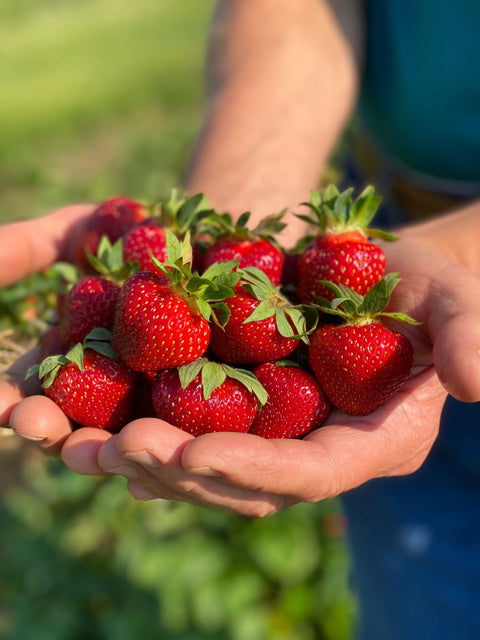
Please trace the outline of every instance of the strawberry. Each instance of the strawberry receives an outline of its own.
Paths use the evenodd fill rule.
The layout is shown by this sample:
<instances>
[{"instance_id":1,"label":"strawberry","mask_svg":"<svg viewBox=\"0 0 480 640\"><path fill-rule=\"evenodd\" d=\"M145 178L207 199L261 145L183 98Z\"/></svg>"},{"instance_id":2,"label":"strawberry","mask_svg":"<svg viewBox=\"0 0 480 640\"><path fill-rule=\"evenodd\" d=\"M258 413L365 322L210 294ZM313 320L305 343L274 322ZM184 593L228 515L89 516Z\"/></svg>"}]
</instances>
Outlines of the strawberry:
<instances>
[{"instance_id":1,"label":"strawberry","mask_svg":"<svg viewBox=\"0 0 480 640\"><path fill-rule=\"evenodd\" d=\"M96 338L106 336L103 330L92 332L84 342L76 345L65 354L47 357L41 364L31 368L27 375L37 372L41 380L46 395L54 401L73 421L82 426L98 428L113 432L118 431L130 419L135 395L135 374L125 365L119 361L108 343Z\"/></svg>"},{"instance_id":2,"label":"strawberry","mask_svg":"<svg viewBox=\"0 0 480 640\"><path fill-rule=\"evenodd\" d=\"M58 263L53 267L73 284L67 291L59 297L60 336L64 345L72 346L78 342L82 342L90 331L96 327L100 327L111 330L113 326L115 311L121 284L127 275L131 273L136 267L132 264L123 262L122 243L121 239L112 245L107 236L103 236L100 241L97 257L89 253L89 262L98 273L79 277L77 272L71 269L71 265Z\"/></svg>"},{"instance_id":3,"label":"strawberry","mask_svg":"<svg viewBox=\"0 0 480 640\"><path fill-rule=\"evenodd\" d=\"M264 388L268 395L268 402L264 404L256 415L250 428L249 433L268 438L295 438L300 437L319 427L325 420L330 412L331 404L324 394L318 382L312 374L294 363L270 362L255 366L252 371Z\"/></svg>"},{"instance_id":4,"label":"strawberry","mask_svg":"<svg viewBox=\"0 0 480 640\"><path fill-rule=\"evenodd\" d=\"M325 299L320 307L323 311L342 318L343 324L333 324L317 328L312 336L309 351L309 363L322 388L332 404L342 411L352 415L367 415L379 407L397 391L409 376L413 363L413 347L406 336L390 329L380 323L379 318L385 317L412 324L417 322L405 314L384 311L393 290L399 281L396 274L387 274L363 297L343 285L329 285L336 298L330 303Z\"/></svg>"},{"instance_id":5,"label":"strawberry","mask_svg":"<svg viewBox=\"0 0 480 640\"><path fill-rule=\"evenodd\" d=\"M314 213L313 217L298 215L303 220L315 224L320 230L304 251L298 265L298 296L303 303L314 303L319 297L331 299L332 292L319 282L324 280L346 285L362 295L366 294L369 289L383 277L386 264L385 254L381 248L368 240L369 236L392 241L395 237L382 230L368 228L380 204L380 198L376 197L373 187L368 187L352 202L352 188L341 193L331 184L322 195L315 191L311 191L311 201L306 203Z\"/></svg>"},{"instance_id":6,"label":"strawberry","mask_svg":"<svg viewBox=\"0 0 480 640\"><path fill-rule=\"evenodd\" d=\"M305 334L306 320L301 310L291 304L288 300L260 269L253 267L242 268L242 278L233 296L224 301L230 313L228 320L224 326L212 325L210 345L211 350L219 359L232 364L255 364L287 357L295 351L301 336Z\"/></svg>"},{"instance_id":7,"label":"strawberry","mask_svg":"<svg viewBox=\"0 0 480 640\"><path fill-rule=\"evenodd\" d=\"M122 287L118 298L112 335L112 345L124 362L135 371L150 372L186 364L198 358L206 351L210 337L210 321L213 307L220 307L222 316L222 300L233 294L233 288L241 276L232 272L233 264L215 266L200 276L190 271L191 247L188 236L182 244L170 231L166 229L169 260L163 264L153 259L159 269L158 273L142 271L127 278Z\"/></svg>"},{"instance_id":8,"label":"strawberry","mask_svg":"<svg viewBox=\"0 0 480 640\"><path fill-rule=\"evenodd\" d=\"M210 232L214 240L205 248L204 265L207 267L217 262L237 260L239 268L254 266L261 269L275 285L279 285L284 261L283 251L278 247L273 236L286 226L280 221L284 211L268 216L256 227L251 230L247 228L250 212L243 213L235 224L229 214L217 215L207 218L204 222L208 227L210 223Z\"/></svg>"},{"instance_id":9,"label":"strawberry","mask_svg":"<svg viewBox=\"0 0 480 640\"><path fill-rule=\"evenodd\" d=\"M83 341L89 332L96 327L101 327L112 330L116 305L120 289L120 284L101 276L93 275L85 275L79 279L67 293L63 301L63 311L60 322L60 336L63 344L70 346Z\"/></svg>"},{"instance_id":10,"label":"strawberry","mask_svg":"<svg viewBox=\"0 0 480 640\"><path fill-rule=\"evenodd\" d=\"M223 364L201 358L196 361L183 367L165 370L158 373L153 383L153 402L157 417L195 436L220 431L247 432L261 403L266 401L266 393L251 372L233 368Z\"/></svg>"},{"instance_id":11,"label":"strawberry","mask_svg":"<svg viewBox=\"0 0 480 640\"><path fill-rule=\"evenodd\" d=\"M92 214L82 222L81 226L72 234L70 244L67 250L68 260L87 273L93 271L88 258L89 253L96 255L101 237L106 236L113 243L124 235L129 229L148 217L150 211L144 204L121 197L116 197L100 203Z\"/></svg>"},{"instance_id":12,"label":"strawberry","mask_svg":"<svg viewBox=\"0 0 480 640\"><path fill-rule=\"evenodd\" d=\"M200 220L211 212L202 193L189 197L179 197L174 189L168 202L154 204L151 216L126 232L123 238L124 261L129 262L138 261L140 270L158 272L157 268L152 260L152 254L160 263L167 260L166 228L170 230L178 237L183 239L188 231L194 233Z\"/></svg>"}]
</instances>

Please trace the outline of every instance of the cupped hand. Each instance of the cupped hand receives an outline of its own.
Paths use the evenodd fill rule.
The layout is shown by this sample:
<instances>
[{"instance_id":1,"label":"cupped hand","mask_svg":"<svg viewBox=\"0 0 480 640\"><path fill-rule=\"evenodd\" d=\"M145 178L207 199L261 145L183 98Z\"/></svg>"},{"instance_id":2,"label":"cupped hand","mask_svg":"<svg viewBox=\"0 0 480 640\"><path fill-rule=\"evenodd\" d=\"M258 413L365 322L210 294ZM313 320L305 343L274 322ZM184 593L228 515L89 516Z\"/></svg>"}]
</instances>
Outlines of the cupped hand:
<instances>
[{"instance_id":1,"label":"cupped hand","mask_svg":"<svg viewBox=\"0 0 480 640\"><path fill-rule=\"evenodd\" d=\"M410 378L395 396L372 414L359 418L333 411L325 425L300 440L267 440L249 434L215 433L195 438L157 419L144 418L131 422L114 436L93 428L73 431L61 411L48 404L52 413L41 429L40 415L48 415L46 399L40 396L26 397L9 416L12 427L24 437L44 438L40 443L51 452L60 452L67 466L80 473L119 473L128 479L130 492L137 500L158 498L226 508L247 516L261 516L301 501L313 502L345 492L375 477L413 473L426 458L437 435L441 413L447 392L466 403L480 400L480 279L477 274L420 237L413 239L407 234L402 240L387 247L387 271L398 271L402 278L391 301L391 308L409 313L422 324L414 326L406 325L401 328L412 341L415 351L415 366ZM9 397L11 403L23 393L19 379L9 379L10 396L0 392L0 397ZM45 403L41 414L39 402Z\"/></svg>"}]
</instances>

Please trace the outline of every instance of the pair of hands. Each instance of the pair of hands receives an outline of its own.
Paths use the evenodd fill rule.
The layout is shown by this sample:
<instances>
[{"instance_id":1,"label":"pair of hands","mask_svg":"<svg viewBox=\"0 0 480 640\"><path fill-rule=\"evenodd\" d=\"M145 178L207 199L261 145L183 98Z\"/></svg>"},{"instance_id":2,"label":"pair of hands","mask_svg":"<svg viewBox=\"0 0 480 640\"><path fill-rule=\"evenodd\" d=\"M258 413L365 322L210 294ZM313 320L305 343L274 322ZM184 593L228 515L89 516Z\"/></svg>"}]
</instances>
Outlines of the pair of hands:
<instances>
[{"instance_id":1,"label":"pair of hands","mask_svg":"<svg viewBox=\"0 0 480 640\"><path fill-rule=\"evenodd\" d=\"M395 396L374 413L360 419L334 411L323 426L301 440L267 440L249 434L213 433L196 438L158 419L144 418L131 421L116 436L97 429L83 428L73 431L71 422L53 402L41 394L35 382L24 380L25 372L38 358L38 350L34 349L19 360L0 379L0 424L10 425L18 435L33 442L47 454L60 456L69 468L81 474L93 475L120 474L127 478L130 493L134 498L144 500L159 498L227 508L248 516L262 516L301 501L312 502L337 495L376 477L412 473L423 463L437 435L442 408L448 392L461 401L480 401L480 276L448 249L449 225L433 234L431 223L399 231L400 241L385 246L388 271L399 271L402 281L395 290L391 308L409 313L422 324L402 327L414 345L415 363L411 377ZM0 232L0 258L4 266L2 286L65 257L65 240L72 225L80 223L94 208L89 205L79 205L58 210L40 219L4 225Z\"/></svg>"}]
</instances>

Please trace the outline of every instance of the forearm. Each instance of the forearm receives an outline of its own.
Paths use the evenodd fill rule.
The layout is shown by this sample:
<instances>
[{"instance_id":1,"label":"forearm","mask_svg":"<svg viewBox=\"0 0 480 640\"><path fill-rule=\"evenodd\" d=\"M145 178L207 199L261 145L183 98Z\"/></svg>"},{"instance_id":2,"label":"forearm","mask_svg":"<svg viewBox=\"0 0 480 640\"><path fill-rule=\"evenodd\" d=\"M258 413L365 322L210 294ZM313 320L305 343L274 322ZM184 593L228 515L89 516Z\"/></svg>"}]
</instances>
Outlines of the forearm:
<instances>
[{"instance_id":1,"label":"forearm","mask_svg":"<svg viewBox=\"0 0 480 640\"><path fill-rule=\"evenodd\" d=\"M209 78L207 110L188 173L187 187L190 192L203 191L215 208L237 214L251 209L253 223L266 214L297 205L309 197L309 190L317 185L319 177L352 110L357 92L357 56L360 45L351 44L355 37L347 36L328 4L319 0L225 0L219 2L212 27L208 65ZM348 0L346 7L350 13L356 3ZM295 232L291 227L287 235L290 241ZM354 18L349 15L347 23L356 25ZM291 217L292 224L299 222Z\"/></svg>"}]
</instances>

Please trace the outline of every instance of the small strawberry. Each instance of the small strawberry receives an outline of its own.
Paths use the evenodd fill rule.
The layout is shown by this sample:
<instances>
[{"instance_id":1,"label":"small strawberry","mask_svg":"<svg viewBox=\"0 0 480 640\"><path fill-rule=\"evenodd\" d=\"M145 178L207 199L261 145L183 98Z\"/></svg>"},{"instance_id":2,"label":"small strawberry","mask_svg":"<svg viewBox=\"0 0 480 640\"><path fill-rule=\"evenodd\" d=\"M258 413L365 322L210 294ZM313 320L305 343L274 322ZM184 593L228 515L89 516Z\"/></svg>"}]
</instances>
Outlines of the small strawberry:
<instances>
[{"instance_id":1,"label":"small strawberry","mask_svg":"<svg viewBox=\"0 0 480 640\"><path fill-rule=\"evenodd\" d=\"M233 368L221 363L208 361L205 357L177 369L169 369L158 373L153 383L153 402L157 417L195 436L220 431L247 432L261 403L266 401L267 396L261 385L251 372Z\"/></svg>"},{"instance_id":2,"label":"small strawberry","mask_svg":"<svg viewBox=\"0 0 480 640\"><path fill-rule=\"evenodd\" d=\"M92 271L91 263L88 259L88 253L96 255L102 236L107 236L112 244L119 239L132 227L148 217L150 211L144 204L121 197L117 197L105 201L98 205L92 214L82 222L81 226L72 234L70 244L67 250L68 260L87 273Z\"/></svg>"},{"instance_id":3,"label":"small strawberry","mask_svg":"<svg viewBox=\"0 0 480 640\"><path fill-rule=\"evenodd\" d=\"M210 347L213 353L223 361L233 364L256 364L287 357L295 351L301 337L306 334L306 319L300 308L294 306L270 281L264 272L254 267L247 267L241 270L242 278L233 296L224 301L230 313L228 320L224 326L212 325Z\"/></svg>"},{"instance_id":4,"label":"small strawberry","mask_svg":"<svg viewBox=\"0 0 480 640\"><path fill-rule=\"evenodd\" d=\"M225 309L221 302L233 293L233 289L241 275L232 272L234 264L215 265L201 276L190 271L191 247L188 236L182 243L167 229L167 249L169 260L163 264L154 260L159 268L158 273L142 271L127 278L121 289L118 299L112 336L112 346L127 365L136 371L150 372L186 364L200 357L206 351L210 338L210 322L213 307L219 307L221 317Z\"/></svg>"},{"instance_id":5,"label":"small strawberry","mask_svg":"<svg viewBox=\"0 0 480 640\"><path fill-rule=\"evenodd\" d=\"M257 413L250 428L249 433L268 438L295 438L300 437L319 427L326 419L330 412L331 404L324 394L318 382L312 374L294 363L282 362L269 362L255 366L252 371L264 388L268 395L268 400Z\"/></svg>"},{"instance_id":6,"label":"small strawberry","mask_svg":"<svg viewBox=\"0 0 480 640\"><path fill-rule=\"evenodd\" d=\"M152 259L153 255L159 262L165 262L167 257L166 229L172 231L178 238L183 239L188 231L193 235L200 220L211 212L203 195L197 194L191 197L179 197L174 189L168 202L155 204L152 208L152 215L148 218L129 230L123 237L123 243L124 261L129 262L138 262L140 270L159 272Z\"/></svg>"},{"instance_id":7,"label":"small strawberry","mask_svg":"<svg viewBox=\"0 0 480 640\"><path fill-rule=\"evenodd\" d=\"M392 241L396 238L383 230L368 228L380 204L380 198L376 197L373 187L368 187L352 202L352 188L341 193L331 184L322 195L315 191L311 191L311 201L307 204L314 213L314 217L299 215L302 220L315 224L320 230L305 249L298 266L298 294L301 301L306 304L315 303L318 297L332 299L332 294L326 286L321 284L323 280L346 285L363 296L384 275L386 261L383 249L368 240L368 236Z\"/></svg>"},{"instance_id":8,"label":"small strawberry","mask_svg":"<svg viewBox=\"0 0 480 640\"><path fill-rule=\"evenodd\" d=\"M330 302L324 300L320 308L326 313L333 314L343 319L344 323L339 325L333 324L317 328L312 336L309 351L309 363L322 388L332 404L342 411L352 415L367 415L379 407L397 391L409 376L413 363L413 348L407 337L380 324L379 319L385 317L412 324L417 322L405 314L384 311L393 290L399 281L396 274L387 274L363 297L343 285L329 285L336 298Z\"/></svg>"},{"instance_id":9,"label":"small strawberry","mask_svg":"<svg viewBox=\"0 0 480 640\"><path fill-rule=\"evenodd\" d=\"M73 285L59 298L60 337L65 345L72 346L78 342L82 342L92 329L99 327L111 330L113 327L116 305L122 281L136 268L134 264L125 264L123 260L122 243L121 239L112 245L106 236L103 236L99 244L97 257L89 253L89 260L92 266L98 273L79 277L67 268L72 266L59 263L54 267L68 279L73 280Z\"/></svg>"},{"instance_id":10,"label":"small strawberry","mask_svg":"<svg viewBox=\"0 0 480 640\"><path fill-rule=\"evenodd\" d=\"M205 248L204 265L207 267L217 262L223 262L233 260L238 260L239 268L248 267L256 267L262 270L268 276L272 283L278 286L280 282L284 260L283 251L279 248L274 239L275 234L282 230L285 226L281 221L284 211L265 217L261 223L251 230L247 228L250 212L243 213L235 224L229 214L216 215L206 219L204 222L208 228L209 222L213 242Z\"/></svg>"},{"instance_id":11,"label":"small strawberry","mask_svg":"<svg viewBox=\"0 0 480 640\"><path fill-rule=\"evenodd\" d=\"M99 330L90 334L84 342L76 345L65 354L47 357L41 364L31 368L27 375L38 374L46 395L50 398L75 422L84 427L93 427L115 432L121 429L130 419L135 395L135 374L125 365L118 360L109 343L103 341L106 332Z\"/></svg>"}]
</instances>

